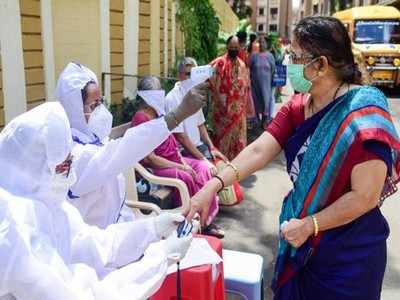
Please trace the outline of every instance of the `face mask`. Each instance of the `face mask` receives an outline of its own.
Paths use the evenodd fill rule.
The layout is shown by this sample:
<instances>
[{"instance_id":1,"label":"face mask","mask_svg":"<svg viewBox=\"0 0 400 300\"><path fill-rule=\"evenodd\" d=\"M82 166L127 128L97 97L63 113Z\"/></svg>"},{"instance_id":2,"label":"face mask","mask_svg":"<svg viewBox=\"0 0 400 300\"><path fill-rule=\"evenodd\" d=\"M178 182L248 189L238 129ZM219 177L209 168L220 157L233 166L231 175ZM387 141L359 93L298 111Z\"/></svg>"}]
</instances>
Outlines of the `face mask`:
<instances>
[{"instance_id":1,"label":"face mask","mask_svg":"<svg viewBox=\"0 0 400 300\"><path fill-rule=\"evenodd\" d=\"M102 103L101 105L97 106L93 112L91 114L89 118L88 125L90 131L94 134L101 140L102 140L111 133L113 117L111 113L108 110Z\"/></svg>"},{"instance_id":2,"label":"face mask","mask_svg":"<svg viewBox=\"0 0 400 300\"><path fill-rule=\"evenodd\" d=\"M229 49L228 51L228 55L231 59L235 59L238 55L239 54L239 50L233 49Z\"/></svg>"},{"instance_id":3,"label":"face mask","mask_svg":"<svg viewBox=\"0 0 400 300\"><path fill-rule=\"evenodd\" d=\"M294 90L295 90L301 93L308 93L310 90L312 86L312 81L319 76L318 75L313 78L314 79L308 80L304 77L304 71L307 66L314 62L314 60L309 63L305 65L303 64L288 64L287 69L287 74L290 82Z\"/></svg>"},{"instance_id":4,"label":"face mask","mask_svg":"<svg viewBox=\"0 0 400 300\"><path fill-rule=\"evenodd\" d=\"M77 179L75 171L72 169L70 169L68 176L66 176L66 172L60 174L56 173L53 176L51 185L52 191L58 195L61 195L66 197L71 186L75 183Z\"/></svg>"},{"instance_id":5,"label":"face mask","mask_svg":"<svg viewBox=\"0 0 400 300\"><path fill-rule=\"evenodd\" d=\"M163 90L139 90L138 93L139 96L144 99L145 102L157 112L158 116L166 115L165 114L165 105L164 107L165 101L165 91Z\"/></svg>"}]
</instances>

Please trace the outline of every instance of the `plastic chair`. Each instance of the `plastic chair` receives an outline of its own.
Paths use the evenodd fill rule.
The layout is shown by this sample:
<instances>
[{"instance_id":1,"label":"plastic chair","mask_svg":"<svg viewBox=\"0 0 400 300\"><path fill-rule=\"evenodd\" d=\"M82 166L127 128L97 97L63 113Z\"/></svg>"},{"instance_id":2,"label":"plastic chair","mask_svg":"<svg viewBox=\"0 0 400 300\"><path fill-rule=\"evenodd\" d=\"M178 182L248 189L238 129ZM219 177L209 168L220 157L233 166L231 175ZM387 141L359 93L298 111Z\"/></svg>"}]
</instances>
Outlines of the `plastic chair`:
<instances>
[{"instance_id":1,"label":"plastic chair","mask_svg":"<svg viewBox=\"0 0 400 300\"><path fill-rule=\"evenodd\" d=\"M263 300L263 258L259 255L250 253L228 250L223 249L224 265L224 269L226 292L239 295L247 300Z\"/></svg>"},{"instance_id":2,"label":"plastic chair","mask_svg":"<svg viewBox=\"0 0 400 300\"><path fill-rule=\"evenodd\" d=\"M190 196L186 184L182 181L178 179L161 177L151 173L139 163L133 168L128 168L124 173L126 184L126 195L127 199L126 202L127 206L135 210L136 212L142 209L151 211L156 215L160 213L161 209L157 205L150 203L146 203L138 201L138 194L136 188L135 170L144 178L150 182L158 185L177 188L179 192L182 203L181 207L166 211L178 212L187 210L190 206ZM115 139L124 135L126 131L130 128L130 123L126 123L113 128L109 138ZM139 216L144 215L139 212Z\"/></svg>"}]
</instances>

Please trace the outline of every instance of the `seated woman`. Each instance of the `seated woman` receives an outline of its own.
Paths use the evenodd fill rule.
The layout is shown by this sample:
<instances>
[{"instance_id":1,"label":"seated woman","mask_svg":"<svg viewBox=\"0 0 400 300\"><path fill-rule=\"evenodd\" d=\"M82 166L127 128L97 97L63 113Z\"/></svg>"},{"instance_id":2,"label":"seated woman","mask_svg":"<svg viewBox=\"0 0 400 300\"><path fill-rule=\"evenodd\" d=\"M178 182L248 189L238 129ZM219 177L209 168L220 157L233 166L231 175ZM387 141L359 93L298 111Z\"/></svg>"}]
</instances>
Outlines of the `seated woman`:
<instances>
[{"instance_id":1,"label":"seated woman","mask_svg":"<svg viewBox=\"0 0 400 300\"><path fill-rule=\"evenodd\" d=\"M177 178L185 182L188 188L189 194L192 198L212 177L210 169L206 161L184 157L180 154L178 144L172 133L167 139L142 161L145 167L151 168L155 175L163 177ZM139 109L132 118L131 126L133 127L145 122L155 119L165 114L164 105L165 91L161 90L161 86L158 79L154 77L146 77L139 83L138 92L140 98ZM218 197L214 193L205 228L203 228L203 233L221 238L224 238L224 232L214 224L211 224L218 211ZM176 205L180 204L179 194L175 199L177 199Z\"/></svg>"}]
</instances>

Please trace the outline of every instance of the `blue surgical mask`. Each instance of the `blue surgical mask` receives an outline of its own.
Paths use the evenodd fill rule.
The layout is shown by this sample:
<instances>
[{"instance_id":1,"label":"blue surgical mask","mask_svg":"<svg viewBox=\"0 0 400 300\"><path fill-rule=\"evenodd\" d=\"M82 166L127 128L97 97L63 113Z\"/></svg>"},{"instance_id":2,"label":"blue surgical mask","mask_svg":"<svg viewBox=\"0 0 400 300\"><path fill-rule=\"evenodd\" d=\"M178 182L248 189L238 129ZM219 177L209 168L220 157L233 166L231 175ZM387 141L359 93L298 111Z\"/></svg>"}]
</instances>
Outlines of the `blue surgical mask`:
<instances>
[{"instance_id":1,"label":"blue surgical mask","mask_svg":"<svg viewBox=\"0 0 400 300\"><path fill-rule=\"evenodd\" d=\"M315 61L315 59L307 64L288 64L287 69L287 74L290 82L294 90L295 90L301 93L308 93L310 90L312 86L312 81L316 79L318 75L313 78L314 79L309 80L305 78L304 73L305 68L309 65Z\"/></svg>"}]
</instances>

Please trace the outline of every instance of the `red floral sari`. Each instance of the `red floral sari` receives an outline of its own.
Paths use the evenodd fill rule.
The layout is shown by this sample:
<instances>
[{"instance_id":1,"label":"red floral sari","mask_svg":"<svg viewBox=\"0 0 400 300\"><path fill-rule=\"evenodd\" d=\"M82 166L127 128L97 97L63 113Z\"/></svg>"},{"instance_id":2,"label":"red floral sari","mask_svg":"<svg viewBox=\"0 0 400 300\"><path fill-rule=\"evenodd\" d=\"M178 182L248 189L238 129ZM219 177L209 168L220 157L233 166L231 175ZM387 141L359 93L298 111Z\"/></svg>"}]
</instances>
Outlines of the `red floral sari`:
<instances>
[{"instance_id":1,"label":"red floral sari","mask_svg":"<svg viewBox=\"0 0 400 300\"><path fill-rule=\"evenodd\" d=\"M244 62L240 59L232 60L226 54L211 61L211 65L216 68L216 75L212 81L211 86L213 94L213 115L214 135L213 142L218 149L231 160L238 155L240 151L244 149L247 143L246 122L246 117L249 99L249 95L248 91L249 81L248 71Z\"/></svg>"}]
</instances>

